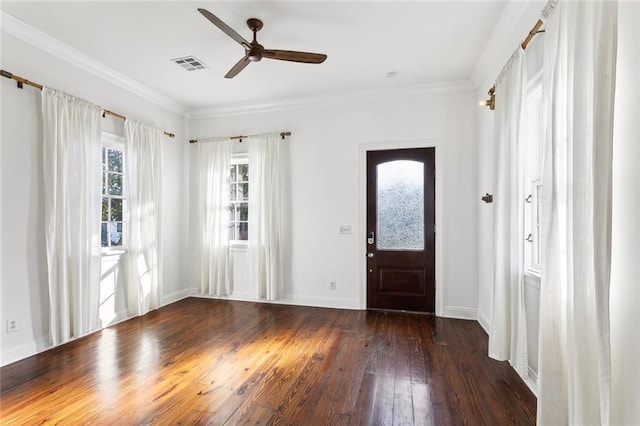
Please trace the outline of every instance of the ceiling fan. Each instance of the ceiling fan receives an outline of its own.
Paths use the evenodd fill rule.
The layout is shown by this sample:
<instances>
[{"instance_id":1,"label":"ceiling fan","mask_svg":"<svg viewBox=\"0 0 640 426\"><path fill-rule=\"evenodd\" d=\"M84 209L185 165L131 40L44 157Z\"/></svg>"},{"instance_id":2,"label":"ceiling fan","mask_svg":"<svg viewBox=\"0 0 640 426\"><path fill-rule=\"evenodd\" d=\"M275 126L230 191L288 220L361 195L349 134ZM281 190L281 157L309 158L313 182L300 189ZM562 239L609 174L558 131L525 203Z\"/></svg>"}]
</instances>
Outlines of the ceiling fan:
<instances>
[{"instance_id":1,"label":"ceiling fan","mask_svg":"<svg viewBox=\"0 0 640 426\"><path fill-rule=\"evenodd\" d=\"M304 52L281 50L275 50L265 49L262 45L257 42L256 35L259 30L263 27L263 22L256 18L251 18L247 20L247 24L253 33L253 41L249 42L212 13L199 7L198 11L227 35L244 47L245 51L245 56L238 61L228 72L224 78L233 78L251 62L258 62L263 58L289 61L296 62L318 64L324 62L328 55L323 54Z\"/></svg>"}]
</instances>

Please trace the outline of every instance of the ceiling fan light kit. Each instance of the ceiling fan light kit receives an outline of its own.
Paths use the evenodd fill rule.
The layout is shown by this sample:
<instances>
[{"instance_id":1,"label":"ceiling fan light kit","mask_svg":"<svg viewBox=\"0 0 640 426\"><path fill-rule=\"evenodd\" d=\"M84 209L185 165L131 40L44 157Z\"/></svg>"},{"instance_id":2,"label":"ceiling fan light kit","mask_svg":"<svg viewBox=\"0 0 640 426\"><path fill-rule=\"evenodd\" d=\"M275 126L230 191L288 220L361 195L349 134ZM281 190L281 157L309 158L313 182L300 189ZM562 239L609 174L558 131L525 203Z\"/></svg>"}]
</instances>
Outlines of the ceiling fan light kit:
<instances>
[{"instance_id":1,"label":"ceiling fan light kit","mask_svg":"<svg viewBox=\"0 0 640 426\"><path fill-rule=\"evenodd\" d=\"M249 42L225 23L209 11L200 8L198 11L213 24L238 43L243 46L245 50L245 55L226 73L225 78L233 78L251 62L260 62L263 58L295 62L317 64L324 62L328 55L315 53L293 51L265 49L257 40L257 33L263 27L263 23L260 19L254 18L247 19L247 25L253 33L253 40Z\"/></svg>"}]
</instances>

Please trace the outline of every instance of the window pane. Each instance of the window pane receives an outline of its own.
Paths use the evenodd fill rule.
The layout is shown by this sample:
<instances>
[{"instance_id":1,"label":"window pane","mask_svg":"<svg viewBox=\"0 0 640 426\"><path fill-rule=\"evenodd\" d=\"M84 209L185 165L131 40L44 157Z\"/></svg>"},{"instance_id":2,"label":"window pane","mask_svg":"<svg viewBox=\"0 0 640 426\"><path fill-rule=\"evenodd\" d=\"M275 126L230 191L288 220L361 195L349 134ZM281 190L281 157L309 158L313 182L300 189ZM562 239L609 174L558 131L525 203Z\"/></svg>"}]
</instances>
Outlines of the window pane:
<instances>
[{"instance_id":1,"label":"window pane","mask_svg":"<svg viewBox=\"0 0 640 426\"><path fill-rule=\"evenodd\" d=\"M230 200L232 201L236 201L237 199L237 185L233 183L230 186Z\"/></svg>"},{"instance_id":2,"label":"window pane","mask_svg":"<svg viewBox=\"0 0 640 426\"><path fill-rule=\"evenodd\" d=\"M104 247L108 247L108 224L106 223L102 223L101 226L101 246Z\"/></svg>"},{"instance_id":3,"label":"window pane","mask_svg":"<svg viewBox=\"0 0 640 426\"><path fill-rule=\"evenodd\" d=\"M237 239L240 240L247 240L248 238L248 223L244 222L240 222L239 224L238 222L238 234Z\"/></svg>"},{"instance_id":4,"label":"window pane","mask_svg":"<svg viewBox=\"0 0 640 426\"><path fill-rule=\"evenodd\" d=\"M237 208L238 213L239 215L238 220L244 221L248 221L248 203L238 203Z\"/></svg>"},{"instance_id":5,"label":"window pane","mask_svg":"<svg viewBox=\"0 0 640 426\"><path fill-rule=\"evenodd\" d=\"M102 164L106 164L106 148L103 147L102 150Z\"/></svg>"},{"instance_id":6,"label":"window pane","mask_svg":"<svg viewBox=\"0 0 640 426\"><path fill-rule=\"evenodd\" d=\"M122 246L122 230L123 226L122 222L110 222L109 227L111 246Z\"/></svg>"},{"instance_id":7,"label":"window pane","mask_svg":"<svg viewBox=\"0 0 640 426\"><path fill-rule=\"evenodd\" d=\"M248 164L239 164L238 167L239 181L241 181L248 182L249 178L248 177Z\"/></svg>"},{"instance_id":8,"label":"window pane","mask_svg":"<svg viewBox=\"0 0 640 426\"><path fill-rule=\"evenodd\" d=\"M377 248L391 250L424 250L424 167L422 163L414 161L399 160L377 165Z\"/></svg>"},{"instance_id":9,"label":"window pane","mask_svg":"<svg viewBox=\"0 0 640 426\"><path fill-rule=\"evenodd\" d=\"M111 202L111 216L110 221L114 221L121 222L123 219L123 200L121 199L112 199Z\"/></svg>"},{"instance_id":10,"label":"window pane","mask_svg":"<svg viewBox=\"0 0 640 426\"><path fill-rule=\"evenodd\" d=\"M109 199L105 197L103 197L102 200L102 218L101 220L106 222L106 221L110 220L108 218L108 205Z\"/></svg>"},{"instance_id":11,"label":"window pane","mask_svg":"<svg viewBox=\"0 0 640 426\"><path fill-rule=\"evenodd\" d=\"M236 182L237 178L236 180L237 174L236 165L231 165L231 169L230 178L231 182Z\"/></svg>"},{"instance_id":12,"label":"window pane","mask_svg":"<svg viewBox=\"0 0 640 426\"><path fill-rule=\"evenodd\" d=\"M238 200L248 200L249 190L249 184L247 183L240 183L242 184L238 184L238 192L237 197L238 195Z\"/></svg>"},{"instance_id":13,"label":"window pane","mask_svg":"<svg viewBox=\"0 0 640 426\"><path fill-rule=\"evenodd\" d=\"M113 173L108 173L108 193L111 195L122 195L122 175Z\"/></svg>"},{"instance_id":14,"label":"window pane","mask_svg":"<svg viewBox=\"0 0 640 426\"><path fill-rule=\"evenodd\" d=\"M122 173L123 169L123 162L122 151L109 149L108 152L108 170L117 172Z\"/></svg>"}]
</instances>

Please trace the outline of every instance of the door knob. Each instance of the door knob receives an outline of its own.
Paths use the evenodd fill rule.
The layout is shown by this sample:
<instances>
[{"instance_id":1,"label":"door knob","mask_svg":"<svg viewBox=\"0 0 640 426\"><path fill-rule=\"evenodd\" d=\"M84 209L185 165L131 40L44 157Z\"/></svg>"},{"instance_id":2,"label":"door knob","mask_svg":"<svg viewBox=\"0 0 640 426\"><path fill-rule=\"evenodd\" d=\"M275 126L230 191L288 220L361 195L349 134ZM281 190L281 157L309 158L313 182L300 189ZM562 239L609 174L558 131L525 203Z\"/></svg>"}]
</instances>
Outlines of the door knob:
<instances>
[{"instance_id":1,"label":"door knob","mask_svg":"<svg viewBox=\"0 0 640 426\"><path fill-rule=\"evenodd\" d=\"M370 253L372 252L368 253L367 252L367 257L371 258L374 257L374 253Z\"/></svg>"}]
</instances>

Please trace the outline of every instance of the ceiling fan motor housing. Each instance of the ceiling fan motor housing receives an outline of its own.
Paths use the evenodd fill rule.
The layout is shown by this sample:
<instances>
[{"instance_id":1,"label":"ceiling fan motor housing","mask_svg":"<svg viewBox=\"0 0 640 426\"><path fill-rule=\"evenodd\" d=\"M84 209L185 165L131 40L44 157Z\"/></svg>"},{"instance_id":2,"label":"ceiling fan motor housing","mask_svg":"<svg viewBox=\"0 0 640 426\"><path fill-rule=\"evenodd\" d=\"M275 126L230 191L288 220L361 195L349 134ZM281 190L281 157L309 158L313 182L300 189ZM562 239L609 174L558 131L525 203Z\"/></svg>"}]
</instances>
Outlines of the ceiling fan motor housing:
<instances>
[{"instance_id":1,"label":"ceiling fan motor housing","mask_svg":"<svg viewBox=\"0 0 640 426\"><path fill-rule=\"evenodd\" d=\"M247 51L246 55L249 60L253 62L258 62L262 59L264 50L263 46L262 46L256 42L253 42L251 48Z\"/></svg>"}]
</instances>

